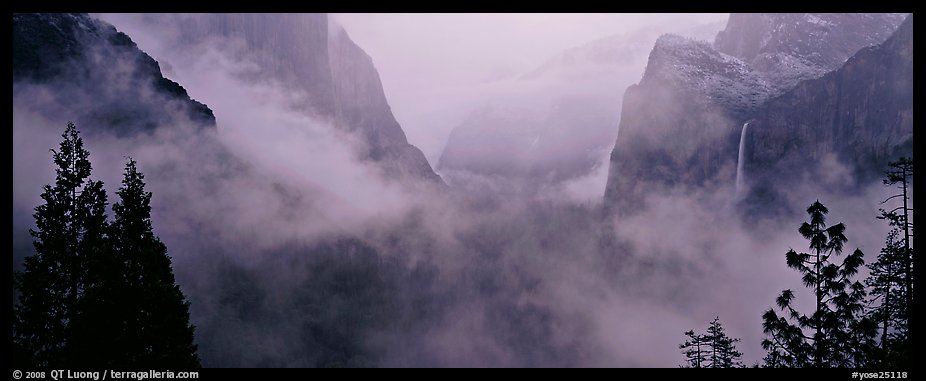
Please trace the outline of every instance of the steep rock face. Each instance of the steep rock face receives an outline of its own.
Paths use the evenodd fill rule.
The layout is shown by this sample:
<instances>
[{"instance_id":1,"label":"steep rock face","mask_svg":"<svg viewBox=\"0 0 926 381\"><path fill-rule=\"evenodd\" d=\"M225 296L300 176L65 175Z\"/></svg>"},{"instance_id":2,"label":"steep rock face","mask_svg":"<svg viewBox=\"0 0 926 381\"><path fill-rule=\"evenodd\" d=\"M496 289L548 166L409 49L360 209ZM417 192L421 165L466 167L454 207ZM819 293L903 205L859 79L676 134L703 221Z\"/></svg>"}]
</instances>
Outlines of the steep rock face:
<instances>
[{"instance_id":1,"label":"steep rock face","mask_svg":"<svg viewBox=\"0 0 926 381\"><path fill-rule=\"evenodd\" d=\"M416 147L408 143L405 133L395 118L386 99L380 78L371 57L352 41L346 32L334 24L329 30L328 52L333 91L334 114L343 127L362 136L369 146L369 158L383 165L387 173L402 176L408 176L441 183L441 179L433 170L422 152Z\"/></svg>"},{"instance_id":2,"label":"steep rock face","mask_svg":"<svg viewBox=\"0 0 926 381\"><path fill-rule=\"evenodd\" d=\"M786 177L780 174L811 166L832 154L851 171L855 181L871 181L879 178L887 162L901 155L912 155L913 129L913 20L911 15L889 39L879 46L863 49L847 61L841 68L818 79L802 82L794 89L769 101L754 117L746 147L745 168L753 168L756 175L751 181L764 187L770 182Z\"/></svg>"},{"instance_id":3,"label":"steep rock face","mask_svg":"<svg viewBox=\"0 0 926 381\"><path fill-rule=\"evenodd\" d=\"M735 118L729 110L705 97L693 95L690 91L680 91L670 80L653 80L644 85L634 85L627 89L623 101L620 133L610 157L610 164L605 194L605 207L609 209L631 211L637 206L647 192L652 191L654 186L669 187L679 185L701 186L730 165L729 152L735 153L737 142L735 136Z\"/></svg>"},{"instance_id":4,"label":"steep rock face","mask_svg":"<svg viewBox=\"0 0 926 381\"><path fill-rule=\"evenodd\" d=\"M379 163L388 176L397 175L441 183L420 150L407 142L404 132L392 113L385 96L379 76L371 58L353 42L345 31L330 20L326 14L259 14L170 14L145 16L145 21L179 32L171 41L176 49L195 50L206 44L212 47L219 43L221 49L235 57L256 64L257 70L244 75L271 80L295 92L299 97L294 107L313 116L329 120L339 128L357 135L366 146L360 154L363 158Z\"/></svg>"},{"instance_id":5,"label":"steep rock face","mask_svg":"<svg viewBox=\"0 0 926 381\"><path fill-rule=\"evenodd\" d=\"M610 157L610 164L605 194L605 207L611 210L632 211L638 206L645 193L655 186L702 185L730 166L729 152L734 153L738 142L738 120L769 97L770 87L764 79L739 59L713 50L708 44L667 34L658 39L651 53L643 78L640 83L629 87L624 94L618 138Z\"/></svg>"},{"instance_id":6,"label":"steep rock face","mask_svg":"<svg viewBox=\"0 0 926 381\"><path fill-rule=\"evenodd\" d=\"M731 17L727 30L719 34L715 46L721 47L721 52L707 45L671 36L661 36L653 49L643 79L625 93L619 136L612 153L605 199L606 209L632 212L641 200L645 190L663 187L733 184L739 139L744 123L760 113L767 113L766 104L793 87L801 79L819 76L831 65L845 61L842 54L854 47L863 47L872 42L883 42L882 31L896 25L896 16L793 15L775 16L752 15ZM832 27L848 22L840 19L847 18L872 25L856 27L869 33L846 32L850 26ZM786 57L777 62L801 61L801 65L765 65L766 57ZM834 44L842 48L824 50L816 54L814 49L820 44ZM802 117L782 107L774 111L795 118ZM812 27L821 23L828 25L825 34ZM802 43L810 38L821 38L822 42ZM749 132L747 140L752 150L753 131Z\"/></svg>"},{"instance_id":7,"label":"steep rock face","mask_svg":"<svg viewBox=\"0 0 926 381\"><path fill-rule=\"evenodd\" d=\"M141 16L143 21L152 23L164 29L167 37L172 30L177 32L168 42L172 49L191 50L199 48L203 44L210 45L223 44L224 51L235 57L257 65L257 70L247 74L257 78L274 80L292 90L299 90L302 97L299 107L308 111L332 117L335 107L334 92L328 53L328 40L329 22L326 14L213 13L209 14L153 14Z\"/></svg>"},{"instance_id":8,"label":"steep rock face","mask_svg":"<svg viewBox=\"0 0 926 381\"><path fill-rule=\"evenodd\" d=\"M185 89L175 82L163 77L157 62L139 49L131 39L107 23L92 18L85 14L13 14L13 99L48 115L74 121L86 132L110 131L118 135L129 135L141 132L149 132L160 126L191 123L202 128L215 128L214 114L207 106L190 98ZM37 88L48 88L39 96L35 96Z\"/></svg>"}]
</instances>

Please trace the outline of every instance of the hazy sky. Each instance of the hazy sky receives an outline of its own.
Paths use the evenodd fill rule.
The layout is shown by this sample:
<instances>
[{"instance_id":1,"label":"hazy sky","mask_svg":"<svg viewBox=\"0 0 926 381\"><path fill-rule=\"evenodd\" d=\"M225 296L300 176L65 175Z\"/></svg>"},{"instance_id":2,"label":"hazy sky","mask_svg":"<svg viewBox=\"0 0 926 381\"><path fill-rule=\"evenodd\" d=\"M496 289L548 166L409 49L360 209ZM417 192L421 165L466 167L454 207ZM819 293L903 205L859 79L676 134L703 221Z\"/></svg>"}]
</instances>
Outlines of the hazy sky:
<instances>
[{"instance_id":1,"label":"hazy sky","mask_svg":"<svg viewBox=\"0 0 926 381\"><path fill-rule=\"evenodd\" d=\"M354 13L333 15L344 27L353 40L371 56L378 71L393 112L405 131L411 143L422 149L433 166L451 129L465 113L463 104L473 100L474 87L491 80L524 73L542 64L549 58L566 49L603 37L630 32L648 25L671 25L679 23L705 23L725 20L729 14L581 14L577 13L559 14L540 13L522 14L375 14Z\"/></svg>"},{"instance_id":2,"label":"hazy sky","mask_svg":"<svg viewBox=\"0 0 926 381\"><path fill-rule=\"evenodd\" d=\"M649 25L670 23L681 20L689 22L710 22L724 20L729 14L581 14L577 13L557 14L542 13L524 14L503 13L499 14L382 14L352 13L333 15L345 28L352 38L372 57L389 93L405 87L465 84L482 81L506 72L519 73L537 66L552 56L570 47L581 45L597 38L628 32Z\"/></svg>"}]
</instances>

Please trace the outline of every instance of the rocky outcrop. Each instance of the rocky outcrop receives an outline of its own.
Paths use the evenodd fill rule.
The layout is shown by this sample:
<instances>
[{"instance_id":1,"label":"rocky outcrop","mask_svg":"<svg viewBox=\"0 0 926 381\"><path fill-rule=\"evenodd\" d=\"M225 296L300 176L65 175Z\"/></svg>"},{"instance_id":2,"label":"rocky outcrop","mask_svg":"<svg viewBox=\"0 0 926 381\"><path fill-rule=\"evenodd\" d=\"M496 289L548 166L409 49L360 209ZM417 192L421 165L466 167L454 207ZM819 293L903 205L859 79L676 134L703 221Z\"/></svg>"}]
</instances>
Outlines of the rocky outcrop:
<instances>
[{"instance_id":1,"label":"rocky outcrop","mask_svg":"<svg viewBox=\"0 0 926 381\"><path fill-rule=\"evenodd\" d=\"M903 109L898 104L913 99L897 86L884 84L881 91L894 91L891 95L875 92L863 96L861 84L879 87L881 76L907 76L896 64L878 63L867 69L861 68L897 55L885 48L897 43L888 41L881 48L865 48L847 63L840 80L828 74L823 87L809 80L841 66L849 56L865 46L883 42L898 23L896 15L734 15L713 46L673 36L662 36L653 48L643 79L626 91L619 133L611 158L605 203L608 210L631 213L637 208L645 193L655 189L689 186L733 184L739 143L744 122L752 120L746 139L746 172L755 178L786 160L785 156L815 158L807 149L811 146L821 146L855 162L863 162L875 157L868 154L876 146L884 146L886 135L896 136L879 118L903 119L901 110L885 117L878 102L889 102L896 109ZM840 89L836 82L845 83L855 81L849 92ZM896 72L876 74L870 70L896 70ZM834 133L808 132L825 129ZM888 149L875 149L879 156ZM876 95L884 98L876 101L870 97ZM882 57L862 59L869 55ZM844 107L852 103L852 111Z\"/></svg>"},{"instance_id":2,"label":"rocky outcrop","mask_svg":"<svg viewBox=\"0 0 926 381\"><path fill-rule=\"evenodd\" d=\"M14 101L53 117L74 121L86 132L108 131L122 136L151 131L161 126L191 124L199 128L215 128L215 116L206 105L191 99L183 87L163 76L157 62L139 49L131 39L107 23L92 18L85 14L13 14L13 84ZM35 90L44 87L49 91Z\"/></svg>"},{"instance_id":3,"label":"rocky outcrop","mask_svg":"<svg viewBox=\"0 0 926 381\"><path fill-rule=\"evenodd\" d=\"M333 88L333 113L341 126L362 137L369 147L368 156L372 160L382 164L387 173L392 176L408 177L442 183L440 177L434 172L421 150L408 143L406 136L393 114L385 96L381 80L371 57L352 41L346 32L337 25L332 25L329 29L328 55Z\"/></svg>"},{"instance_id":4,"label":"rocky outcrop","mask_svg":"<svg viewBox=\"0 0 926 381\"><path fill-rule=\"evenodd\" d=\"M643 77L639 84L630 86L624 94L618 138L610 157L610 164L605 196L605 207L612 210L631 211L639 207L644 195L655 187L671 187L679 185L702 186L731 164L730 153L735 155L741 118L760 105L769 97L770 87L765 80L740 59L713 50L708 44L667 34L658 39L652 51Z\"/></svg>"},{"instance_id":5,"label":"rocky outcrop","mask_svg":"<svg viewBox=\"0 0 926 381\"><path fill-rule=\"evenodd\" d=\"M758 106L774 93L775 87L763 74L755 70L747 63L735 57L716 51L707 43L672 35L663 35L656 42L650 55L644 75L639 84L642 87L667 85L677 88L679 92L692 96L699 96L731 112L745 112Z\"/></svg>"}]
</instances>

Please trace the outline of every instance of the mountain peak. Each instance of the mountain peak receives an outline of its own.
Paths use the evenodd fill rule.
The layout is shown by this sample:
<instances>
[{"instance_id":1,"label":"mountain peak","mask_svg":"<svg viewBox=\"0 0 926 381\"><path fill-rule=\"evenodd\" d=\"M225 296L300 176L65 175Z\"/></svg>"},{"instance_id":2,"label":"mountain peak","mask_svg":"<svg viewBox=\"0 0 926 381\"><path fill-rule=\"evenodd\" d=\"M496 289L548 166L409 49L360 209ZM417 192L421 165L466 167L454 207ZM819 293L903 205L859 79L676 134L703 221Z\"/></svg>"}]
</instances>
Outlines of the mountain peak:
<instances>
[{"instance_id":1,"label":"mountain peak","mask_svg":"<svg viewBox=\"0 0 926 381\"><path fill-rule=\"evenodd\" d=\"M847 13L813 13L773 14L731 14L726 28L717 35L713 47L719 51L734 56L748 63L753 69L766 74L778 89L787 89L806 79L816 78L839 67L851 56L864 47L880 44L892 34L906 15L897 13L857 14Z\"/></svg>"},{"instance_id":2,"label":"mountain peak","mask_svg":"<svg viewBox=\"0 0 926 381\"><path fill-rule=\"evenodd\" d=\"M717 103L730 106L735 109L747 109L757 106L767 98L771 92L771 86L762 76L751 68L748 64L737 58L714 50L709 43L670 34L666 34L659 37L650 55L649 61L641 85L654 81L673 83L685 90L706 95Z\"/></svg>"},{"instance_id":3,"label":"mountain peak","mask_svg":"<svg viewBox=\"0 0 926 381\"><path fill-rule=\"evenodd\" d=\"M675 34L670 33L666 33L659 36L656 42L656 46L666 47L677 46L682 46L690 44L701 44L704 42L693 39L688 38Z\"/></svg>"},{"instance_id":4,"label":"mountain peak","mask_svg":"<svg viewBox=\"0 0 926 381\"><path fill-rule=\"evenodd\" d=\"M79 125L96 126L92 129L109 130L120 135L129 135L144 131L151 131L159 126L175 125L188 122L201 127L215 128L215 116L208 106L190 98L186 90L177 83L163 76L158 62L137 47L131 38L106 22L95 19L86 14L13 14L13 71L14 93L26 91L34 86L49 86L57 88L50 99L42 98L42 107L49 113L71 116ZM163 110L176 110L181 112L173 113Z\"/></svg>"}]
</instances>

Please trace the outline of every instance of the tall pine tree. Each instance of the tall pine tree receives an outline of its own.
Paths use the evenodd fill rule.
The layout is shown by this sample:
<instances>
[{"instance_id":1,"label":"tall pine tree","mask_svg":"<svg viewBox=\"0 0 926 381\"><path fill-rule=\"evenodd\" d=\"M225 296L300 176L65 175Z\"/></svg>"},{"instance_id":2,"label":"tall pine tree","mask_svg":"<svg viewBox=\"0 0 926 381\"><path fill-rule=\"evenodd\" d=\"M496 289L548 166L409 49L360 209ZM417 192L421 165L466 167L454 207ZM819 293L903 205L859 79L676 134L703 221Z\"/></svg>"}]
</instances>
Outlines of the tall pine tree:
<instances>
[{"instance_id":1,"label":"tall pine tree","mask_svg":"<svg viewBox=\"0 0 926 381\"><path fill-rule=\"evenodd\" d=\"M905 293L904 262L908 260L900 235L900 231L895 225L889 233L877 261L869 265L870 275L866 282L871 289L871 301L873 307L869 312L869 316L878 324L880 343L880 357L881 365L901 365L897 363L901 358L907 337L907 308Z\"/></svg>"},{"instance_id":2,"label":"tall pine tree","mask_svg":"<svg viewBox=\"0 0 926 381\"><path fill-rule=\"evenodd\" d=\"M912 209L908 204L907 186L913 175L913 162L911 158L903 157L890 163L891 170L886 172L885 185L894 185L899 183L900 193L887 198L882 204L899 197L903 198L902 204L889 211L882 209L879 219L887 220L891 228L877 261L869 266L870 275L866 282L871 289L873 307L870 312L870 316L877 321L880 331L880 366L895 366L912 365L912 352L910 336L910 325L914 311L911 307L913 287L913 271L912 224L909 220Z\"/></svg>"},{"instance_id":3,"label":"tall pine tree","mask_svg":"<svg viewBox=\"0 0 926 381\"><path fill-rule=\"evenodd\" d=\"M712 368L725 368L742 367L741 358L743 354L736 349L735 343L740 341L740 339L727 336L718 316L709 325L706 336L709 342L711 349L710 357Z\"/></svg>"},{"instance_id":4,"label":"tall pine tree","mask_svg":"<svg viewBox=\"0 0 926 381\"><path fill-rule=\"evenodd\" d=\"M767 336L761 344L767 351L766 366L779 367L860 367L868 365L869 355L872 351L876 327L871 320L863 316L866 291L860 282L852 280L860 266L864 264L862 252L858 249L844 258L842 264L836 265L830 258L841 254L846 240L844 233L846 227L842 223L826 227L827 208L817 200L807 210L811 220L802 224L798 230L804 238L809 240L811 253L798 253L790 249L786 255L787 265L803 274L803 284L814 292L815 308L811 315L801 314L791 305L796 295L790 290L784 290L775 302L786 316L778 316L774 309L770 309L763 314L763 330Z\"/></svg>"},{"instance_id":5,"label":"tall pine tree","mask_svg":"<svg viewBox=\"0 0 926 381\"><path fill-rule=\"evenodd\" d=\"M117 193L121 200L113 205L114 217L110 234L113 247L115 266L120 270L117 277L108 277L102 285L101 293L111 292L116 287L119 291L114 294L113 314L119 317L119 341L113 345L120 350L114 354L113 362L117 364L144 367L199 367L200 363L194 342L194 328L189 322L189 303L176 283L166 247L152 231L150 211L151 193L145 191L144 175L137 170L136 162L130 159L126 165L123 182Z\"/></svg>"},{"instance_id":6,"label":"tall pine tree","mask_svg":"<svg viewBox=\"0 0 926 381\"><path fill-rule=\"evenodd\" d=\"M894 185L900 183L899 187L903 193L888 198L885 202L898 196L902 197L902 205L890 211L882 211L883 217L891 220L896 227L898 224L904 233L904 245L905 255L910 256L910 260L905 262L905 267L903 268L904 286L904 295L906 300L906 304L912 306L913 302L913 265L912 236L911 232L912 228L912 223L910 219L912 209L909 205L908 187L913 175L913 160L909 157L902 157L896 161L888 163L892 169L886 172L886 179L882 182L886 185ZM912 323L913 319L912 315L915 311L911 309L906 317L908 327L912 332Z\"/></svg>"},{"instance_id":7,"label":"tall pine tree","mask_svg":"<svg viewBox=\"0 0 926 381\"><path fill-rule=\"evenodd\" d=\"M107 228L106 208L107 202L102 182L88 180L92 170L87 151L75 125L69 122L57 151L51 150L56 168L55 186L45 185L41 197L45 203L35 208L36 229L29 232L34 238L35 255L25 258L23 271L14 275L14 284L20 292L19 303L14 306L13 323L13 358L18 367L78 366L80 350L72 345L75 338L74 322L81 319L80 305L88 284L86 274L92 262L107 251L105 232Z\"/></svg>"}]
</instances>

